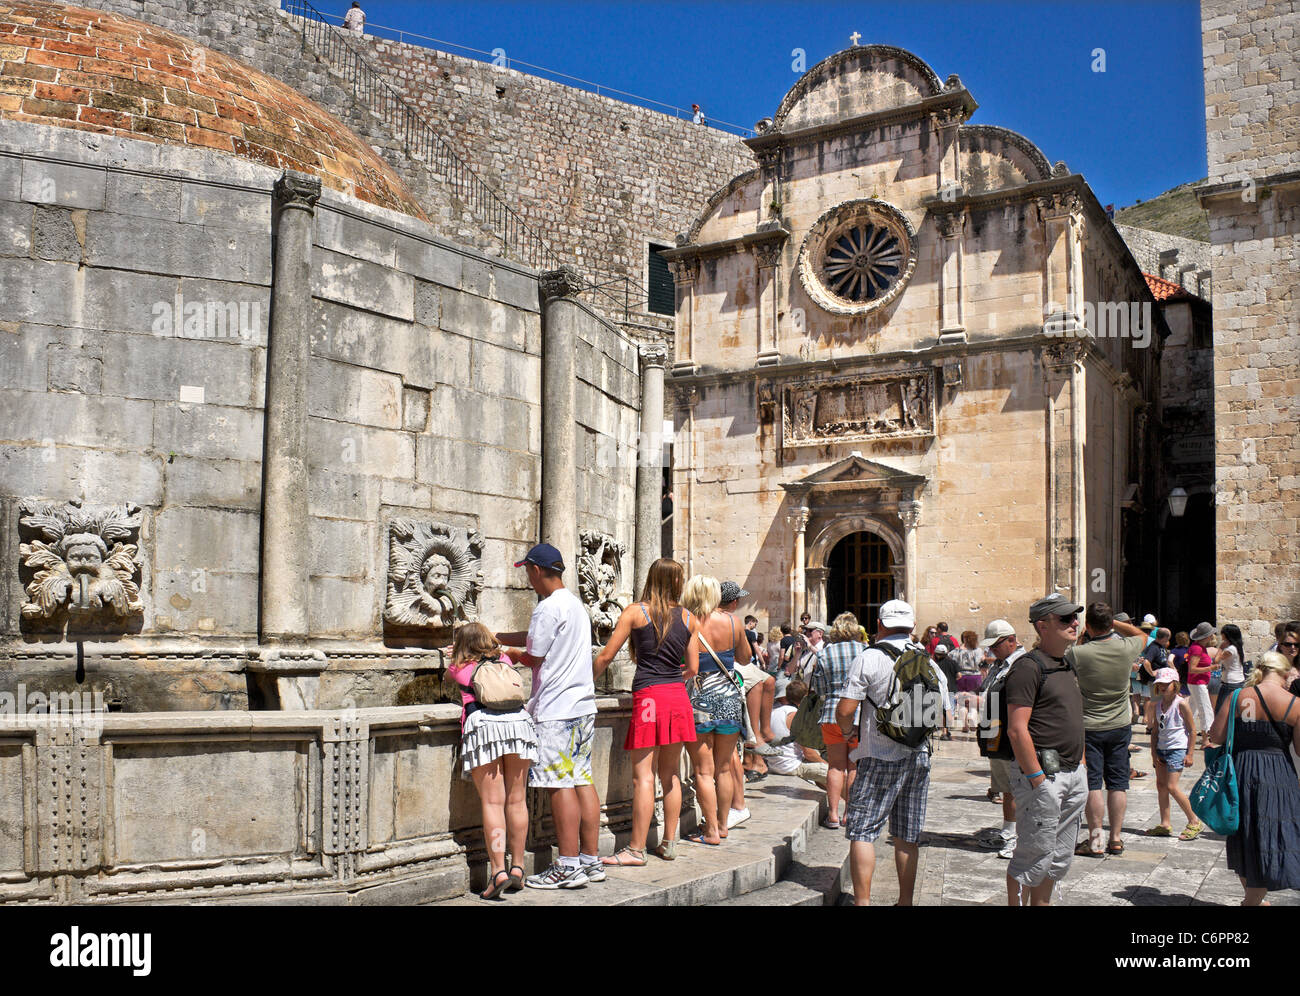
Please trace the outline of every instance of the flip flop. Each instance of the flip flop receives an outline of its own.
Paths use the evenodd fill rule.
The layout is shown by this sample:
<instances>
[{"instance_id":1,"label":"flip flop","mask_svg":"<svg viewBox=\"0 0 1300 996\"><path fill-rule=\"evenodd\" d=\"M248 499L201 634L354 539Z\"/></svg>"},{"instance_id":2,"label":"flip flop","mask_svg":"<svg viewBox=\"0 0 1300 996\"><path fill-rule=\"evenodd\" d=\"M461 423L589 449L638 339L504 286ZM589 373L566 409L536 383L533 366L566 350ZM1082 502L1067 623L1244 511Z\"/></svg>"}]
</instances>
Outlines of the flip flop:
<instances>
[{"instance_id":1,"label":"flip flop","mask_svg":"<svg viewBox=\"0 0 1300 996\"><path fill-rule=\"evenodd\" d=\"M1179 840L1184 841L1188 841L1196 839L1204 829L1203 824L1189 824L1179 836Z\"/></svg>"},{"instance_id":2,"label":"flip flop","mask_svg":"<svg viewBox=\"0 0 1300 996\"><path fill-rule=\"evenodd\" d=\"M838 830L842 829L842 825L839 821L828 818L820 822L821 828L829 830Z\"/></svg>"},{"instance_id":3,"label":"flip flop","mask_svg":"<svg viewBox=\"0 0 1300 996\"><path fill-rule=\"evenodd\" d=\"M629 846L623 846L613 855L601 859L603 865L621 867L642 867L646 865L644 852L641 852L641 857L637 858L637 851Z\"/></svg>"},{"instance_id":4,"label":"flip flop","mask_svg":"<svg viewBox=\"0 0 1300 996\"><path fill-rule=\"evenodd\" d=\"M704 833L700 831L696 831L681 838L683 842L708 846L720 846L721 840L717 842L712 842L705 839Z\"/></svg>"},{"instance_id":5,"label":"flip flop","mask_svg":"<svg viewBox=\"0 0 1300 996\"><path fill-rule=\"evenodd\" d=\"M502 870L495 873L490 884L485 891L479 894L479 898L483 900L493 900L497 898L510 886L511 882L509 872Z\"/></svg>"}]
</instances>

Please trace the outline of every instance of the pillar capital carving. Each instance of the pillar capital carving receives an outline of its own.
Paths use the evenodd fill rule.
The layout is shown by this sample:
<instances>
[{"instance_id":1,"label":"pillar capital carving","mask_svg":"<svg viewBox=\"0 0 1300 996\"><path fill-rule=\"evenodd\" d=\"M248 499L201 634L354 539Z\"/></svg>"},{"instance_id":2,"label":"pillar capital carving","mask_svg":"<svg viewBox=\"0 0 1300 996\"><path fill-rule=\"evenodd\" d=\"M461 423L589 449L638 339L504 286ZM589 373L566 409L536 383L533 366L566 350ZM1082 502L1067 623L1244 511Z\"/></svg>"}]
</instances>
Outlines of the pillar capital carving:
<instances>
[{"instance_id":1,"label":"pillar capital carving","mask_svg":"<svg viewBox=\"0 0 1300 996\"><path fill-rule=\"evenodd\" d=\"M760 150L755 155L761 168L766 171L774 168L779 165L781 159L782 151L780 147L772 147Z\"/></svg>"},{"instance_id":2,"label":"pillar capital carving","mask_svg":"<svg viewBox=\"0 0 1300 996\"><path fill-rule=\"evenodd\" d=\"M668 265L675 283L680 286L692 284L698 275L699 265L699 258L687 258L668 261Z\"/></svg>"},{"instance_id":3,"label":"pillar capital carving","mask_svg":"<svg viewBox=\"0 0 1300 996\"><path fill-rule=\"evenodd\" d=\"M582 289L582 281L576 268L565 263L557 269L543 272L539 277L539 284L543 300L548 301L559 298L576 296Z\"/></svg>"},{"instance_id":4,"label":"pillar capital carving","mask_svg":"<svg viewBox=\"0 0 1300 996\"><path fill-rule=\"evenodd\" d=\"M1068 376L1074 369L1081 369L1085 346L1084 341L1076 338L1066 338L1043 345L1042 362L1045 369L1049 374L1059 377Z\"/></svg>"},{"instance_id":5,"label":"pillar capital carving","mask_svg":"<svg viewBox=\"0 0 1300 996\"><path fill-rule=\"evenodd\" d=\"M900 501L899 510L899 515L906 529L910 531L916 528L920 520L922 509L922 502L918 499Z\"/></svg>"},{"instance_id":6,"label":"pillar capital carving","mask_svg":"<svg viewBox=\"0 0 1300 996\"><path fill-rule=\"evenodd\" d=\"M961 235L965 224L966 212L962 207L948 210L936 210L934 217L941 236L946 239L953 239Z\"/></svg>"},{"instance_id":7,"label":"pillar capital carving","mask_svg":"<svg viewBox=\"0 0 1300 996\"><path fill-rule=\"evenodd\" d=\"M650 343L639 346L639 353L642 369L655 368L664 369L668 359L668 347L661 343Z\"/></svg>"},{"instance_id":8,"label":"pillar capital carving","mask_svg":"<svg viewBox=\"0 0 1300 996\"><path fill-rule=\"evenodd\" d=\"M672 384L669 389L674 409L693 409L698 399L698 388L693 384L686 385Z\"/></svg>"},{"instance_id":9,"label":"pillar capital carving","mask_svg":"<svg viewBox=\"0 0 1300 996\"><path fill-rule=\"evenodd\" d=\"M321 194L322 187L319 177L287 169L274 184L273 193L276 205L281 208L299 208L312 212Z\"/></svg>"},{"instance_id":10,"label":"pillar capital carving","mask_svg":"<svg viewBox=\"0 0 1300 996\"><path fill-rule=\"evenodd\" d=\"M787 514L787 523L791 525L797 533L804 533L810 519L810 509L807 507L797 507Z\"/></svg>"},{"instance_id":11,"label":"pillar capital carving","mask_svg":"<svg viewBox=\"0 0 1300 996\"><path fill-rule=\"evenodd\" d=\"M759 269L772 268L777 266L780 260L782 247L778 242L753 246L754 255Z\"/></svg>"}]
</instances>

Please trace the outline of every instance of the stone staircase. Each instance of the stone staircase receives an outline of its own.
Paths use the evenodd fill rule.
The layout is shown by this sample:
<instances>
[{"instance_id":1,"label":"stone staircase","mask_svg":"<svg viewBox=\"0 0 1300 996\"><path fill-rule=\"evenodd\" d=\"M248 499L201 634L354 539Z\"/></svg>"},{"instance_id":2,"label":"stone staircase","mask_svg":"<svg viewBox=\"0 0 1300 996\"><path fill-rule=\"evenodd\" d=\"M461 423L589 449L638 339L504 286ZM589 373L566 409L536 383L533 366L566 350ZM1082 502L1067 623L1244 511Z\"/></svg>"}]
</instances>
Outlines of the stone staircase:
<instances>
[{"instance_id":1,"label":"stone staircase","mask_svg":"<svg viewBox=\"0 0 1300 996\"><path fill-rule=\"evenodd\" d=\"M746 800L752 819L733 829L725 844L716 848L679 842L676 861L667 862L650 855L646 867L607 869L607 880L574 890L525 890L488 903L470 895L433 904L455 906L814 906L838 904L846 889L848 845L841 832L821 830L819 824L825 810L825 795L818 788L791 776L770 775L765 781L746 787ZM622 836L615 842L620 846L627 841ZM652 828L651 847L657 840Z\"/></svg>"}]
</instances>

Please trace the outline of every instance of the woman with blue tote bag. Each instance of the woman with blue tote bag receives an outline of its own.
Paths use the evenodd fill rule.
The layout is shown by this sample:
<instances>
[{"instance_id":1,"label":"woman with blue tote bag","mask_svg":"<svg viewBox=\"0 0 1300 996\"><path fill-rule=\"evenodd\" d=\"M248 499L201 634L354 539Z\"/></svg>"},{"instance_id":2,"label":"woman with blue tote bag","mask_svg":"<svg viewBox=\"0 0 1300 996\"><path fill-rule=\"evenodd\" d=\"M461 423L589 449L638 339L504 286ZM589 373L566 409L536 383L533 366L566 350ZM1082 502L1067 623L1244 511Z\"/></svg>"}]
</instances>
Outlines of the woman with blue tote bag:
<instances>
[{"instance_id":1,"label":"woman with blue tote bag","mask_svg":"<svg viewBox=\"0 0 1300 996\"><path fill-rule=\"evenodd\" d=\"M1284 682L1290 664L1280 653L1265 653L1250 675L1244 690L1235 690L1219 711L1209 737L1212 743L1227 743L1224 759L1235 772L1238 819L1235 831L1229 831L1226 850L1228 867L1237 874L1245 891L1244 906L1262 905L1268 891L1300 888L1300 786L1287 748L1293 744L1300 750L1300 706ZM1200 806L1193 795L1193 808L1217 833L1214 816L1228 807ZM1206 780L1216 759L1207 758Z\"/></svg>"}]
</instances>

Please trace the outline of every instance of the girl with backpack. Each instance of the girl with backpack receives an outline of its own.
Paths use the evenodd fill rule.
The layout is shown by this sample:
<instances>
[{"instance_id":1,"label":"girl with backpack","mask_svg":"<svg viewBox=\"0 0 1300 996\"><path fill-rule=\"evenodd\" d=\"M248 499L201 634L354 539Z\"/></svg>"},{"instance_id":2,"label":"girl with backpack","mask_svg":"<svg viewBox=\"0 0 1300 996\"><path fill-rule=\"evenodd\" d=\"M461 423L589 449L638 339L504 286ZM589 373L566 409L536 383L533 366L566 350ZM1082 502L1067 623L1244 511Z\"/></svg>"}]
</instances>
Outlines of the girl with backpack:
<instances>
[{"instance_id":1,"label":"girl with backpack","mask_svg":"<svg viewBox=\"0 0 1300 996\"><path fill-rule=\"evenodd\" d=\"M524 869L515 863L506 871L506 852L517 859L524 854L528 823L525 791L529 766L538 759L537 742L532 719L526 709L529 693L491 632L481 623L469 622L456 629L448 674L460 688L462 699L462 775L472 779L480 798L483 830L491 869L488 886L479 896L486 900L495 899L508 889L517 892L524 887ZM496 695L491 710L478 700L479 693ZM487 668L479 677L477 693L475 677L480 668Z\"/></svg>"},{"instance_id":2,"label":"girl with backpack","mask_svg":"<svg viewBox=\"0 0 1300 996\"><path fill-rule=\"evenodd\" d=\"M679 604L684 582L684 568L671 558L659 558L650 567L640 600L624 609L608 642L595 659L593 669L597 678L605 671L625 642L630 642L636 667L632 683L633 705L624 747L631 755L633 774L632 832L628 845L602 861L608 866L645 866L646 845L654 809L656 772L663 788L664 817L659 844L652 853L665 860L674 860L682 799L680 764L682 747L697 740L693 712L684 681L684 669L693 670L698 650L698 621Z\"/></svg>"}]
</instances>

